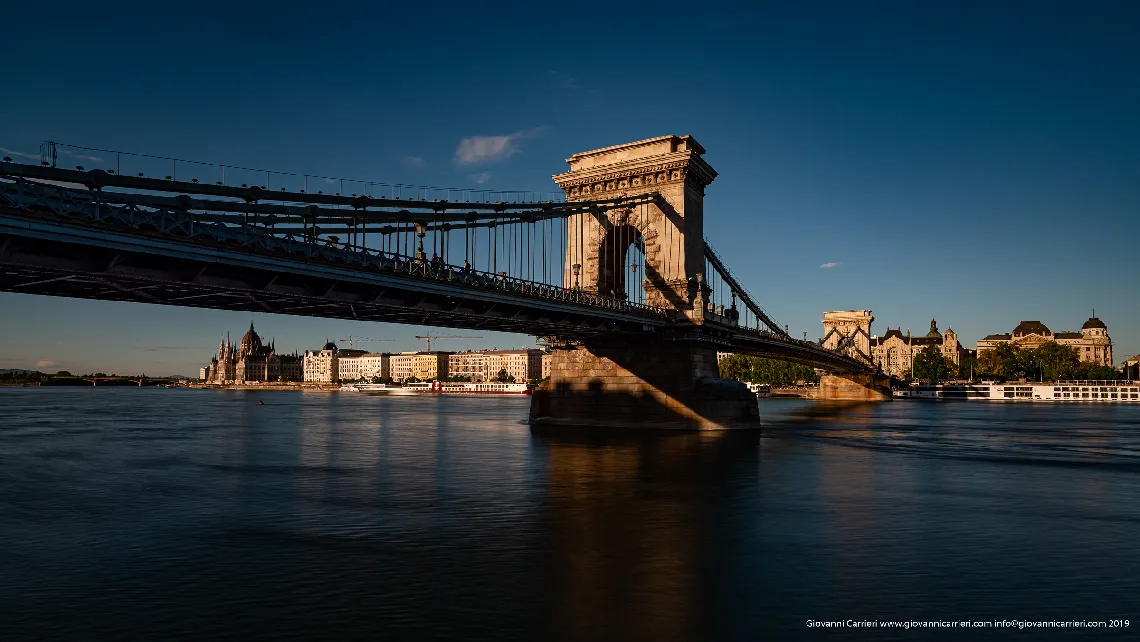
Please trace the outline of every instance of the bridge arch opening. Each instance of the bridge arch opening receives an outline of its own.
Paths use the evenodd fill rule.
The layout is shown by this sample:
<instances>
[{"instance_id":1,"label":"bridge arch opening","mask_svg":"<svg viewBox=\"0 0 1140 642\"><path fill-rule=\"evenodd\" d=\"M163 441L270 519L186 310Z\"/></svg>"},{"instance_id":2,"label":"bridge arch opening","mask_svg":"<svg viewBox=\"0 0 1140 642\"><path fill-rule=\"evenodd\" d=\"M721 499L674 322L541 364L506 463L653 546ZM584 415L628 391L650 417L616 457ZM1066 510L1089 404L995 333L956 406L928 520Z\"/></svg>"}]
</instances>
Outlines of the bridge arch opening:
<instances>
[{"instance_id":1,"label":"bridge arch opening","mask_svg":"<svg viewBox=\"0 0 1140 642\"><path fill-rule=\"evenodd\" d=\"M644 304L646 300L644 281L646 277L645 238L635 226L629 224L615 225L608 230L603 238L598 250L597 293Z\"/></svg>"}]
</instances>

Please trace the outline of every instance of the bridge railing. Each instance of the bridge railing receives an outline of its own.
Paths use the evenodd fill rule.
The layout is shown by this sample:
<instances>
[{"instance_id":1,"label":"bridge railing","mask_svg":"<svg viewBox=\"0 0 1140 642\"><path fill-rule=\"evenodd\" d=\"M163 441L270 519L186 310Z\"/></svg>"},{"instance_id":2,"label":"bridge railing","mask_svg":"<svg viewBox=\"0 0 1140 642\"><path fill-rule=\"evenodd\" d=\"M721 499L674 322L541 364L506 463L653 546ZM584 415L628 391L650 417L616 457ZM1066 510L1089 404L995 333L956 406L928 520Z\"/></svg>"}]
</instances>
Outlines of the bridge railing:
<instances>
[{"instance_id":1,"label":"bridge railing","mask_svg":"<svg viewBox=\"0 0 1140 642\"><path fill-rule=\"evenodd\" d=\"M0 180L0 204L20 210L48 213L70 222L121 225L147 233L199 242L205 240L217 245L242 247L264 252L368 269L553 301L562 302L636 315L651 319L666 320L672 317L668 311L638 303L510 275L504 272L491 272L447 263L437 258L429 259L423 254L409 254L320 239L302 229L275 230L270 224L224 222L209 214L115 202L116 194L96 190L78 190L16 178L8 177Z\"/></svg>"}]
</instances>

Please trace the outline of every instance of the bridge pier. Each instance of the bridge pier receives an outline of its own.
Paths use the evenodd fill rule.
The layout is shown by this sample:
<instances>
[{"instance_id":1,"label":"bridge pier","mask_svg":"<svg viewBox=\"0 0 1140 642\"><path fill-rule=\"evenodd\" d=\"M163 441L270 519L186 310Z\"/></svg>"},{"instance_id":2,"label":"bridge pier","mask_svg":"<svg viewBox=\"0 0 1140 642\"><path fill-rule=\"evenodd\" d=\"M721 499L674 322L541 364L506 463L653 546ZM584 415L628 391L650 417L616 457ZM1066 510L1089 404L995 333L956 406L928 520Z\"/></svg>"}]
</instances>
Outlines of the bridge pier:
<instances>
[{"instance_id":1,"label":"bridge pier","mask_svg":"<svg viewBox=\"0 0 1140 642\"><path fill-rule=\"evenodd\" d=\"M875 373L838 373L822 375L820 383L818 399L824 401L890 401L893 397L890 386L890 378L884 375Z\"/></svg>"},{"instance_id":2,"label":"bridge pier","mask_svg":"<svg viewBox=\"0 0 1140 642\"><path fill-rule=\"evenodd\" d=\"M540 427L556 426L693 430L717 430L759 427L757 399L744 384L718 378L716 347L692 341L673 341L656 338L608 337L580 346L553 350L550 379L534 392L531 408L531 424Z\"/></svg>"}]
</instances>

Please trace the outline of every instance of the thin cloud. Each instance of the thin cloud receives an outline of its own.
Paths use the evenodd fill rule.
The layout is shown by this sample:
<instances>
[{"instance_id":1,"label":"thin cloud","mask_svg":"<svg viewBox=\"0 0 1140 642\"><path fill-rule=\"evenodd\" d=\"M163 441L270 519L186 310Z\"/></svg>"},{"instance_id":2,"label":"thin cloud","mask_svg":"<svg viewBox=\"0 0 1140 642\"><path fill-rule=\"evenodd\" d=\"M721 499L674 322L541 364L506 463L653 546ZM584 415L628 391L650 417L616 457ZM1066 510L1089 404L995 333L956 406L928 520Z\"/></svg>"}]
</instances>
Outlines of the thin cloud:
<instances>
[{"instance_id":1,"label":"thin cloud","mask_svg":"<svg viewBox=\"0 0 1140 642\"><path fill-rule=\"evenodd\" d=\"M177 346L161 345L157 346L145 345L135 345L130 348L133 350L147 352L169 351L180 350L200 350L205 348L194 346Z\"/></svg>"},{"instance_id":2,"label":"thin cloud","mask_svg":"<svg viewBox=\"0 0 1140 642\"><path fill-rule=\"evenodd\" d=\"M18 151L5 148L0 148L0 152L13 156L26 158L31 159L39 160L40 156L37 154L30 154Z\"/></svg>"},{"instance_id":3,"label":"thin cloud","mask_svg":"<svg viewBox=\"0 0 1140 642\"><path fill-rule=\"evenodd\" d=\"M829 262L820 265L820 268L824 269L828 269L837 267L842 264L838 262Z\"/></svg>"},{"instance_id":4,"label":"thin cloud","mask_svg":"<svg viewBox=\"0 0 1140 642\"><path fill-rule=\"evenodd\" d=\"M539 127L499 136L474 136L462 139L455 152L454 159L457 165L473 165L501 161L521 151L521 140L538 137L545 128Z\"/></svg>"},{"instance_id":5,"label":"thin cloud","mask_svg":"<svg viewBox=\"0 0 1140 642\"><path fill-rule=\"evenodd\" d=\"M404 164L414 169L423 169L427 163L424 158L417 156L405 156L403 159Z\"/></svg>"},{"instance_id":6,"label":"thin cloud","mask_svg":"<svg viewBox=\"0 0 1140 642\"><path fill-rule=\"evenodd\" d=\"M491 174L487 172L483 172L469 176L471 177L469 178L477 184L481 185L487 182L491 178Z\"/></svg>"},{"instance_id":7,"label":"thin cloud","mask_svg":"<svg viewBox=\"0 0 1140 642\"><path fill-rule=\"evenodd\" d=\"M50 360L44 359L36 362L35 366L38 368L50 368L55 367L59 364L57 362Z\"/></svg>"}]
</instances>

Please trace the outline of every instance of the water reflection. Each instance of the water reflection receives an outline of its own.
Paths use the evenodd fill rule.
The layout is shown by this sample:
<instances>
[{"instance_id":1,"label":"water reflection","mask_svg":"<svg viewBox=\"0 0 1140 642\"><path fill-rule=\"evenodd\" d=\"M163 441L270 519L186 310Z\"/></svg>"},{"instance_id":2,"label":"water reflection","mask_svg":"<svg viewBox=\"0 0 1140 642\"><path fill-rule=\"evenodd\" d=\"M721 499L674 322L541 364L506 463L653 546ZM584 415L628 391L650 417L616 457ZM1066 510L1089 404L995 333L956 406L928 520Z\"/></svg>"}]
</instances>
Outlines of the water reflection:
<instances>
[{"instance_id":1,"label":"water reflection","mask_svg":"<svg viewBox=\"0 0 1140 642\"><path fill-rule=\"evenodd\" d=\"M560 432L535 437L547 450L547 490L551 532L555 534L552 550L553 582L557 598L555 620L563 626L559 634L573 640L622 639L683 640L699 639L706 623L701 612L709 597L705 570L710 544L703 526L709 512L727 498L706 490L725 486L736 472L735 462L754 457L759 437L755 432L712 435L658 433L646 436L634 433Z\"/></svg>"}]
</instances>

